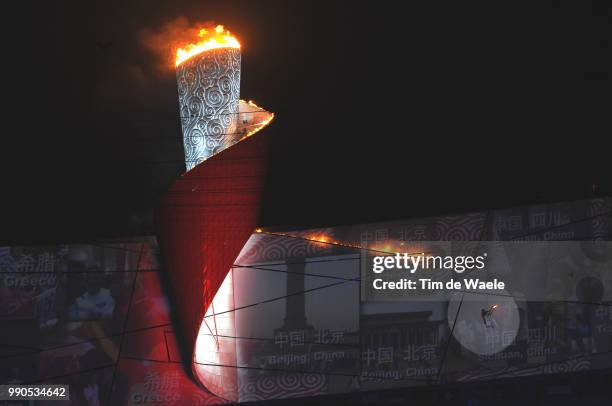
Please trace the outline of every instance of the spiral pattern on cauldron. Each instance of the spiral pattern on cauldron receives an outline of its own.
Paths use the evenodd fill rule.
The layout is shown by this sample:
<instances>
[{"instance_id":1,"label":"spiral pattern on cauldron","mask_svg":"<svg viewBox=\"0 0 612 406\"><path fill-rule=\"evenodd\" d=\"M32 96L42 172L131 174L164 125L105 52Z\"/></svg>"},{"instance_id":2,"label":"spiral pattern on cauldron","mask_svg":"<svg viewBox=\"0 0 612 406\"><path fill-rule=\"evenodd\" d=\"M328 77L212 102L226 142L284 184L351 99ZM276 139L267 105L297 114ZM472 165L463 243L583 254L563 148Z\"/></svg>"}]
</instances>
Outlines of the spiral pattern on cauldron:
<instances>
[{"instance_id":1,"label":"spiral pattern on cauldron","mask_svg":"<svg viewBox=\"0 0 612 406\"><path fill-rule=\"evenodd\" d=\"M239 104L240 80L240 50L232 48L222 48L204 52L184 62L177 67L177 80L184 144L186 167L187 171L191 170L195 165L221 150L237 142L240 138L236 131L236 127ZM196 137L201 139L195 141Z\"/></svg>"}]
</instances>

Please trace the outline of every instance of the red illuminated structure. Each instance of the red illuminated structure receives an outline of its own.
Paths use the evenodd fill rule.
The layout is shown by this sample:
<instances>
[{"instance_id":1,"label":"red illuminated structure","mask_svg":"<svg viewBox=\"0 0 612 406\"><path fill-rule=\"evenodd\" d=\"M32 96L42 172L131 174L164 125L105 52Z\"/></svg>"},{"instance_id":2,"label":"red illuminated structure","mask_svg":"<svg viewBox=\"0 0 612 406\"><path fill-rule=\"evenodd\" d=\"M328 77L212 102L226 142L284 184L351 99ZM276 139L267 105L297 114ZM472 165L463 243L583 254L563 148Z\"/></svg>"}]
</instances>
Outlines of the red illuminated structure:
<instances>
[{"instance_id":1,"label":"red illuminated structure","mask_svg":"<svg viewBox=\"0 0 612 406\"><path fill-rule=\"evenodd\" d=\"M218 328L214 315L209 323L203 318L212 307L213 299L242 248L257 226L266 161L268 140L266 136L249 137L271 122L273 115L250 102L238 101L239 77L239 45L236 40L208 45L220 35L219 41L227 41L226 32L217 30L212 39L206 37L203 45L188 46L189 55L182 48L177 54L177 75L181 108L181 114L188 172L177 179L162 199L157 210L158 238L165 267L170 273L170 286L180 330L190 354L194 376L211 392L230 400L236 400L236 371L232 368L215 369L219 365L235 365L235 350L222 347L221 343L210 338L212 333L199 341L199 332ZM215 356L214 362L207 364L198 355L198 349ZM230 134L219 133L219 127Z\"/></svg>"},{"instance_id":2,"label":"red illuminated structure","mask_svg":"<svg viewBox=\"0 0 612 406\"><path fill-rule=\"evenodd\" d=\"M177 179L162 200L158 209L159 241L163 263L170 273L170 287L178 320L186 345L190 349L192 361L195 361L195 348L198 335L205 313L239 253L257 226L261 194L266 163L268 136L263 135L249 138L212 157ZM215 393L227 398L231 388L217 387L214 377L210 377L210 382L201 382ZM202 381L202 376L195 371L198 365L194 365L194 372ZM224 379L224 386L233 380Z\"/></svg>"}]
</instances>

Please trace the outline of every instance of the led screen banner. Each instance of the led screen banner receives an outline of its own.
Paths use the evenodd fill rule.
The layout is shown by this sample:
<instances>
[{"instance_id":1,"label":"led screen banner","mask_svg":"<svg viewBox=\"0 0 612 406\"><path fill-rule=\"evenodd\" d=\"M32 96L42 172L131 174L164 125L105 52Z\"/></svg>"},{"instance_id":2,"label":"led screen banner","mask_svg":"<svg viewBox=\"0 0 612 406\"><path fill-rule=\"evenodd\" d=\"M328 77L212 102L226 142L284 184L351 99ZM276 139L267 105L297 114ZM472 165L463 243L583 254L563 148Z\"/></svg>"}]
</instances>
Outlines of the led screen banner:
<instances>
[{"instance_id":1,"label":"led screen banner","mask_svg":"<svg viewBox=\"0 0 612 406\"><path fill-rule=\"evenodd\" d=\"M162 337L165 330L172 330L167 299L162 290L157 244L154 236L101 242L39 246L0 247L0 319L2 323L2 339L0 343L0 381L4 384L34 384L39 383L68 385L71 403L77 404L138 404L140 399L169 395L147 385L146 376L157 374L157 381L175 389L196 387L175 370L175 379L170 379L171 372L160 370L153 360L166 360L167 351ZM171 353L176 356L173 334L169 334ZM130 357L152 360L146 365L141 361L132 361ZM140 375L133 374L131 366L137 366Z\"/></svg>"},{"instance_id":2,"label":"led screen banner","mask_svg":"<svg viewBox=\"0 0 612 406\"><path fill-rule=\"evenodd\" d=\"M0 247L1 290L0 314L4 327L0 358L2 382L69 384L74 399L96 399L102 404L204 404L273 399L394 388L595 370L610 367L612 320L609 280L593 272L611 262L579 242L551 241L550 245L573 244L575 249L537 261L546 281L556 273L572 274L565 298L532 300L509 289L510 296L480 291L478 297L467 298L465 292L454 292L438 300L363 300L363 252L394 257L393 248L406 247L411 252L430 243L461 245L458 235L466 236L467 245L482 243L495 234L507 238L493 243L548 244L543 236L553 231L585 240L604 238L610 231L610 200L594 200L442 217L299 231L260 230L250 234L213 295L195 335L193 360L180 347L182 327L173 311L166 287L175 270L164 267L156 238L38 247ZM524 219L522 229L514 229L512 235L498 232L519 220ZM509 257L511 263L528 259ZM196 380L187 372L192 367ZM544 225L539 218L551 220Z\"/></svg>"}]
</instances>

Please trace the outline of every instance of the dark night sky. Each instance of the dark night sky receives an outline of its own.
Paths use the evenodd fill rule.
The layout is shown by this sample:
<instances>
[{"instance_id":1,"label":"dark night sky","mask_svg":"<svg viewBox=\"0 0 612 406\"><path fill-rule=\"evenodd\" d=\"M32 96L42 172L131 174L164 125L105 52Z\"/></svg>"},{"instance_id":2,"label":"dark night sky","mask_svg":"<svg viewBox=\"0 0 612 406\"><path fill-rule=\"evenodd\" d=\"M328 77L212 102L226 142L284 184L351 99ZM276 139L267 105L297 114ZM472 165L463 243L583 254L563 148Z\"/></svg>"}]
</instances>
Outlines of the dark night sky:
<instances>
[{"instance_id":1,"label":"dark night sky","mask_svg":"<svg viewBox=\"0 0 612 406\"><path fill-rule=\"evenodd\" d=\"M461 2L427 2L429 6L405 6L401 2L279 1L107 1L88 7L24 2L12 15L5 58L14 71L4 79L5 114L2 141L0 242L9 243L80 239L151 231L146 214L184 166L174 71L160 69L160 59L143 45L143 36L178 18L223 23L241 40L243 51L241 95L278 114L270 130L274 145L262 224L303 227L393 219L590 197L595 183L599 195L612 195L609 159L604 148L610 136L612 15L607 2L549 1L535 4L492 6L489 1L467 6Z\"/></svg>"}]
</instances>

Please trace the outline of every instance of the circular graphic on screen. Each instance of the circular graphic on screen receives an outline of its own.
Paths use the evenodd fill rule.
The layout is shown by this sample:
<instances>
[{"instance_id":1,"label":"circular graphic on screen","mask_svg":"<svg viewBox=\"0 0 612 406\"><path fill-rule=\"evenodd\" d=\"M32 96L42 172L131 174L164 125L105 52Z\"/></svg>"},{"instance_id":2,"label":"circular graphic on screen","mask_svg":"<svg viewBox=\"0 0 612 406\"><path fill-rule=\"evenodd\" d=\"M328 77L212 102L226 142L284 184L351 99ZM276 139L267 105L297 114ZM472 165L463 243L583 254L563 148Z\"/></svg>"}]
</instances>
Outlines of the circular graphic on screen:
<instances>
[{"instance_id":1,"label":"circular graphic on screen","mask_svg":"<svg viewBox=\"0 0 612 406\"><path fill-rule=\"evenodd\" d=\"M520 315L514 298L505 291L482 291L482 293L474 293L470 292L453 294L449 303L447 314L449 326L456 340L460 342L462 346L474 353L481 355L491 355L502 351L514 342L517 335L520 323Z\"/></svg>"}]
</instances>

